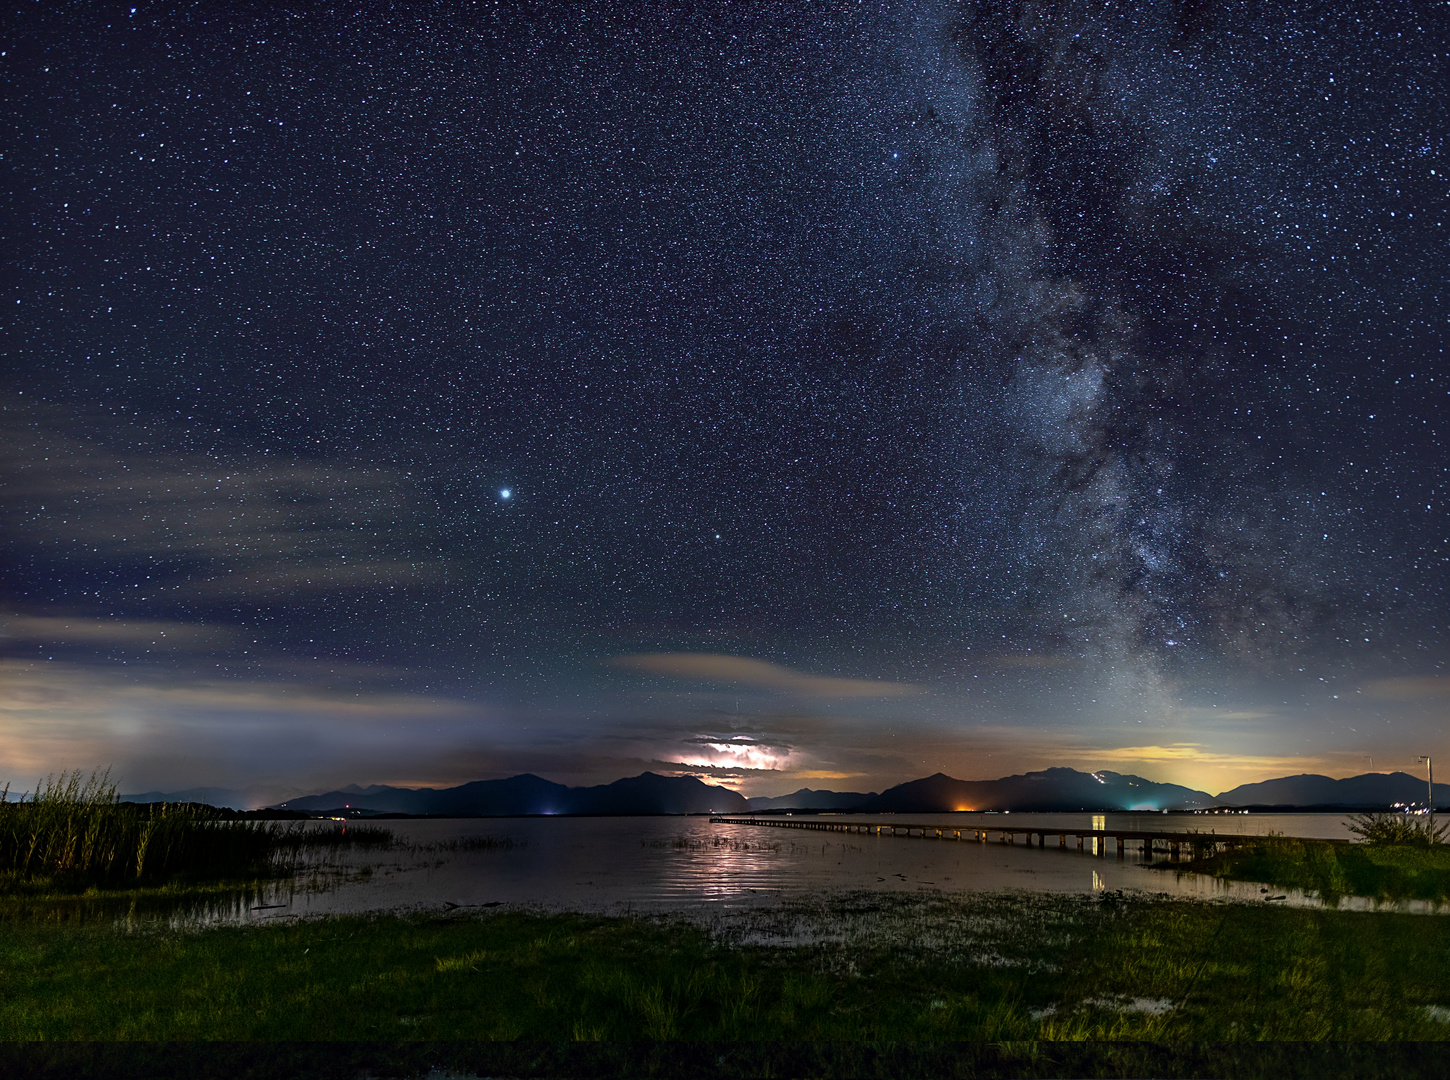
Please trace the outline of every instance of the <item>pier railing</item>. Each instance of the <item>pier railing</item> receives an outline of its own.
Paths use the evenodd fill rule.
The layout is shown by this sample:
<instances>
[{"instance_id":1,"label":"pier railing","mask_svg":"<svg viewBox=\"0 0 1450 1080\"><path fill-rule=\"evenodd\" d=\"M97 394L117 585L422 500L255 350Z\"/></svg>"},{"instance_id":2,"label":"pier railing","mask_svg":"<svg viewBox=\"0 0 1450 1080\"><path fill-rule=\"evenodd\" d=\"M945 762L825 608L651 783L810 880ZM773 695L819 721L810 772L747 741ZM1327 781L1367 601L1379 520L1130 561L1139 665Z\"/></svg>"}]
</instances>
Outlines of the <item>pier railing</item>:
<instances>
[{"instance_id":1,"label":"pier railing","mask_svg":"<svg viewBox=\"0 0 1450 1080\"><path fill-rule=\"evenodd\" d=\"M1109 840L1114 840L1118 857L1124 857L1130 845L1148 859L1161 849L1175 862L1186 845L1192 853L1212 854L1219 849L1264 840L1263 836L1252 835L1113 829L1089 829L1012 825L955 825L938 823L823 820L819 818L751 818L711 816L710 823L796 829L800 830L962 841L989 842L995 837L997 843L1012 845L1022 836L1027 846L1048 847L1048 837L1055 838L1057 848L1067 849L1069 838L1074 839L1077 851L1087 851L1098 856L1105 856ZM1314 841L1324 843L1348 843L1346 839Z\"/></svg>"}]
</instances>

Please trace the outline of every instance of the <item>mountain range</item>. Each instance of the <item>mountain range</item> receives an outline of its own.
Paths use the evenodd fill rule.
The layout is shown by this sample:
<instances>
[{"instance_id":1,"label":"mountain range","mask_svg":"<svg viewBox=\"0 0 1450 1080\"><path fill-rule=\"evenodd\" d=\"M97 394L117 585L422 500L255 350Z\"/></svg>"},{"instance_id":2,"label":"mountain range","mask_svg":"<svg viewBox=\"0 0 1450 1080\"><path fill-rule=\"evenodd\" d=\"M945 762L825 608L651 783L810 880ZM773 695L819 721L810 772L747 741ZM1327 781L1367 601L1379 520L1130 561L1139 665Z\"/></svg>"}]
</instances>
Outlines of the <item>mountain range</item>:
<instances>
[{"instance_id":1,"label":"mountain range","mask_svg":"<svg viewBox=\"0 0 1450 1080\"><path fill-rule=\"evenodd\" d=\"M1239 806L1318 806L1389 807L1395 804L1424 803L1429 789L1425 780L1404 772L1364 774L1340 780L1314 774L1303 774L1239 786L1218 796L1219 804ZM1437 806L1450 803L1450 785L1436 784L1433 796Z\"/></svg>"},{"instance_id":2,"label":"mountain range","mask_svg":"<svg viewBox=\"0 0 1450 1080\"><path fill-rule=\"evenodd\" d=\"M256 789L233 789L217 787L197 787L179 791L163 792L158 790L120 795L119 801L137 803L200 803L220 808L244 810L258 806L263 800Z\"/></svg>"},{"instance_id":3,"label":"mountain range","mask_svg":"<svg viewBox=\"0 0 1450 1080\"><path fill-rule=\"evenodd\" d=\"M314 811L348 808L387 813L457 816L566 815L737 813L749 811L748 801L738 793L688 777L667 777L650 772L595 787L569 787L529 774L498 780L477 781L446 789L410 789L379 786L366 789L339 790L279 803L279 809Z\"/></svg>"},{"instance_id":4,"label":"mountain range","mask_svg":"<svg viewBox=\"0 0 1450 1080\"><path fill-rule=\"evenodd\" d=\"M1199 809L1216 805L1210 794L1173 784L1161 784L1136 776L1103 771L1087 773L1068 768L1054 768L986 781L962 781L940 773L893 787L859 806L863 812L925 813L957 810L1042 811Z\"/></svg>"},{"instance_id":5,"label":"mountain range","mask_svg":"<svg viewBox=\"0 0 1450 1080\"><path fill-rule=\"evenodd\" d=\"M451 816L690 814L798 810L880 813L931 813L961 810L1030 811L1145 811L1253 806L1258 807L1390 808L1396 804L1424 804L1427 783L1405 772L1373 773L1343 779L1307 774L1242 785L1216 796L1195 789L1107 771L1087 773L1068 768L1052 768L986 781L963 781L939 773L892 787L881 793L840 792L803 788L789 795L750 798L692 777L668 777L649 772L603 785L571 788L528 773L506 779L477 781L446 789L354 785L276 804L277 809L310 812L348 810L375 813ZM242 792L197 787L184 792L150 792L120 796L130 802L196 801L237 808L247 805ZM1450 785L1435 785L1436 805L1450 805Z\"/></svg>"}]
</instances>

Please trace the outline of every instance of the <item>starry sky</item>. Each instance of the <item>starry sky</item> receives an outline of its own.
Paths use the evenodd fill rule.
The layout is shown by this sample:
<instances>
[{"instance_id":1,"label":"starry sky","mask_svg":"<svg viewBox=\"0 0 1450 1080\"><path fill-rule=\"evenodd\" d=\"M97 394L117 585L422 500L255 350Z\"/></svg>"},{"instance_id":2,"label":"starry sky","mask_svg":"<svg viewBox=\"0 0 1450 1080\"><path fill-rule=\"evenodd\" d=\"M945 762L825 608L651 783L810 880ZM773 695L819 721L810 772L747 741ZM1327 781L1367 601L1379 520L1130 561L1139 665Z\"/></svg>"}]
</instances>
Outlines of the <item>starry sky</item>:
<instances>
[{"instance_id":1,"label":"starry sky","mask_svg":"<svg viewBox=\"0 0 1450 1080\"><path fill-rule=\"evenodd\" d=\"M773 795L804 786L867 791L937 771L979 779L1050 765L1113 769L1210 790L1288 773L1413 769L1416 754L1442 751L1449 692L1450 478L1446 284L1450 19L1444 6L1385 3L797 3L11 4L2 40L4 220L0 649L0 776L21 789L49 770L108 766L124 791L223 784L273 799L351 782L440 785L531 771L565 783L597 783L655 768Z\"/></svg>"}]
</instances>

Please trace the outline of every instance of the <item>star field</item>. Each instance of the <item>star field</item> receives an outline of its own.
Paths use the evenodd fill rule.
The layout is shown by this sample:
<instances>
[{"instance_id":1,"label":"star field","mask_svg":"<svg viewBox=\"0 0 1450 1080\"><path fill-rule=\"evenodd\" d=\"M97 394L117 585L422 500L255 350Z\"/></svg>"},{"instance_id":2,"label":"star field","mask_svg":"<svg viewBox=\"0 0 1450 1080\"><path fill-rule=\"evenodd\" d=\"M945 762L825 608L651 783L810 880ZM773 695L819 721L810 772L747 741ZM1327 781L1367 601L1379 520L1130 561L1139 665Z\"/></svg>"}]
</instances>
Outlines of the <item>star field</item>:
<instances>
[{"instance_id":1,"label":"star field","mask_svg":"<svg viewBox=\"0 0 1450 1080\"><path fill-rule=\"evenodd\" d=\"M1410 762L1439 728L1450 572L1446 95L1450 30L1442 8L1149 4L437 5L367 13L323 4L14 10L3 51L7 225L4 415L5 670L21 699L12 771L113 763L138 784L458 781L528 769L571 782L653 767L694 770L764 792L808 775L884 784L932 771L994 776L1026 764L1122 765L1193 786L1280 769L1356 772L1364 752Z\"/></svg>"}]
</instances>

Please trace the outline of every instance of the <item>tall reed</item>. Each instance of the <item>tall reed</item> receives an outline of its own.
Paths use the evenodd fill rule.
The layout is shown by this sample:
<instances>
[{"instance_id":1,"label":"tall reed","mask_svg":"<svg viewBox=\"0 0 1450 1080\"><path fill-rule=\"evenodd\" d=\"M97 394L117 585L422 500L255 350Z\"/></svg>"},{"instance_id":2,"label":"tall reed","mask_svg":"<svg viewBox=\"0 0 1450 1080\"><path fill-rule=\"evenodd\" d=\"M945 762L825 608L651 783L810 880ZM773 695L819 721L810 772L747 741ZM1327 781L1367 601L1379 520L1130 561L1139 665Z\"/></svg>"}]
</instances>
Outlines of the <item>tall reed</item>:
<instances>
[{"instance_id":1,"label":"tall reed","mask_svg":"<svg viewBox=\"0 0 1450 1080\"><path fill-rule=\"evenodd\" d=\"M245 879L274 872L277 854L296 847L296 829L269 822L239 822L223 820L215 809L197 804L121 804L106 772L94 772L85 780L78 770L39 782L33 795L11 803L8 785L0 795L0 890L112 888L154 884L175 878L202 881Z\"/></svg>"}]
</instances>

